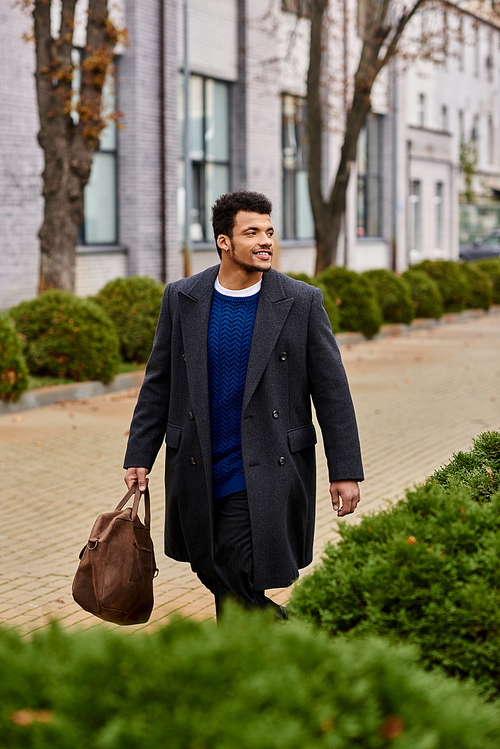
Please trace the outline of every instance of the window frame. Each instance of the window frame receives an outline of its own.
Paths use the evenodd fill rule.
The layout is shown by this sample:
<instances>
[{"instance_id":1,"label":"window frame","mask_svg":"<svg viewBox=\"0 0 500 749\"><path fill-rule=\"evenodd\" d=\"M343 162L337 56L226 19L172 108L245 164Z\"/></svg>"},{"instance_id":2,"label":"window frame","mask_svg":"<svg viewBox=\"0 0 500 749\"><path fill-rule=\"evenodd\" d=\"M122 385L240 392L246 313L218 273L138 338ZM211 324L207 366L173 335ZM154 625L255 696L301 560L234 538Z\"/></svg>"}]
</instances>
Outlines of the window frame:
<instances>
[{"instance_id":1,"label":"window frame","mask_svg":"<svg viewBox=\"0 0 500 749\"><path fill-rule=\"evenodd\" d=\"M286 92L281 93L281 149L282 187L282 237L284 241L303 242L309 242L314 241L314 218L310 201L309 190L307 193L309 200L309 204L306 210L310 211L312 230L311 236L303 237L298 237L298 224L299 212L297 209L297 173L303 173L308 175L308 163L301 167L298 167L296 162L293 168L285 167L285 130L284 126L285 110L285 98L293 98L295 111L297 113L297 102L301 101L302 112L306 113L305 121L307 122L307 105L306 98ZM288 227L288 220L287 203L288 189L287 185L291 180L293 183L293 236L289 236ZM293 180L287 179L289 174L293 175ZM297 125L294 120L294 126L297 130Z\"/></svg>"},{"instance_id":2,"label":"window frame","mask_svg":"<svg viewBox=\"0 0 500 749\"><path fill-rule=\"evenodd\" d=\"M119 233L120 220L119 222L119 158L118 160L119 147L118 128L114 122L115 131L114 148L101 148L101 139L99 139L99 145L92 157L92 166L89 181L84 187L83 202L83 222L80 228L77 245L83 248L98 248L118 247L120 242ZM87 233L85 225L86 221L85 216L85 194L89 188L90 184L90 180L95 163L96 157L98 158L99 154L112 154L114 163L113 176L115 189L114 202L114 239L109 241L88 241L86 235ZM113 64L116 70L114 77L114 86L119 76L119 57L115 56L113 60ZM74 45L73 50L79 55L79 62L78 67L81 64L83 49ZM117 91L116 88L113 98L113 107L115 114L118 110ZM74 90L76 96L76 87Z\"/></svg>"},{"instance_id":3,"label":"window frame","mask_svg":"<svg viewBox=\"0 0 500 749\"><path fill-rule=\"evenodd\" d=\"M227 189L229 193L232 188L232 120L231 116L233 92L232 82L222 79L195 72L190 72L190 87L193 78L199 78L202 82L202 121L203 159L194 159L190 157L191 169L191 184L192 188L191 203L191 209L195 207L195 165L200 167L201 178L200 183L203 187L199 189L200 200L199 217L198 222L202 229L204 237L200 239L194 239L190 236L189 240L194 249L211 242L207 229L209 217L206 202L207 180L206 174L208 165L221 166L227 167L228 180ZM227 160L207 158L206 134L207 130L207 94L206 87L207 81L222 84L226 87L227 93L227 150L228 156ZM179 164L184 170L184 141L181 140L180 147ZM194 224L191 219L190 227L191 231ZM180 71L179 75L182 79L184 72ZM207 206L210 212L211 206Z\"/></svg>"}]
</instances>

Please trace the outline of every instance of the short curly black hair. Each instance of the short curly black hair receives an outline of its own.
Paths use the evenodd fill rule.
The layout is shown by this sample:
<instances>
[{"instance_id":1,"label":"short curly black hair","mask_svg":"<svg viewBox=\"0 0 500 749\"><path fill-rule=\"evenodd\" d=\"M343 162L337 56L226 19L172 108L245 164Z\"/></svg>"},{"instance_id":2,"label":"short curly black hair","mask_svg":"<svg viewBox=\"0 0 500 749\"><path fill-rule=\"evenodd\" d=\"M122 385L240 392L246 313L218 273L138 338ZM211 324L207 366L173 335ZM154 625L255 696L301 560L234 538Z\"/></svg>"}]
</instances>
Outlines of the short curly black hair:
<instances>
[{"instance_id":1,"label":"short curly black hair","mask_svg":"<svg viewBox=\"0 0 500 749\"><path fill-rule=\"evenodd\" d=\"M243 190L238 190L234 192L221 195L214 204L212 210L212 223L217 250L220 258L221 256L221 251L217 244L217 237L222 234L231 238L237 213L241 211L253 212L264 215L270 215L272 211L272 203L266 196L260 193Z\"/></svg>"}]
</instances>

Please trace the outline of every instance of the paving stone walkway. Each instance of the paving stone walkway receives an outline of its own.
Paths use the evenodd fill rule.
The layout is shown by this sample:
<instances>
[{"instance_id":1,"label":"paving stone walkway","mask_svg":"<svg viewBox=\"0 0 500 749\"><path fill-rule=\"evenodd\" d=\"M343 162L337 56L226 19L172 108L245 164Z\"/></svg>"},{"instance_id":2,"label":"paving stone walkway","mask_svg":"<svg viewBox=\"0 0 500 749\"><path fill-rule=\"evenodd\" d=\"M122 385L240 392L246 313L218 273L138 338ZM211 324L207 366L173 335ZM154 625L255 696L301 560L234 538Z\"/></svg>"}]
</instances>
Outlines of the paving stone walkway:
<instances>
[{"instance_id":1,"label":"paving stone walkway","mask_svg":"<svg viewBox=\"0 0 500 749\"><path fill-rule=\"evenodd\" d=\"M138 392L137 388L78 401L63 401L51 406L0 417L0 467L3 483L4 512L0 528L0 620L5 628L16 626L29 633L45 625L52 618L58 618L64 627L90 626L115 627L98 621L80 609L71 598L71 585L80 552L97 513L112 508L124 493L122 462L130 420ZM367 479L362 486L362 501L357 515L343 522L355 522L361 515L378 511L449 459L453 452L470 447L471 438L488 429L500 429L500 315L490 315L393 338L348 345L342 351L357 412ZM152 472L153 533L161 575L155 581L156 601L151 623L164 624L172 613L201 618L214 617L213 601L186 564L166 559L162 553L163 511L163 450ZM336 538L337 523L329 501L325 461L320 443L318 447L318 512L314 561L318 560L327 541ZM285 602L290 590L278 590L271 593L278 602Z\"/></svg>"}]
</instances>

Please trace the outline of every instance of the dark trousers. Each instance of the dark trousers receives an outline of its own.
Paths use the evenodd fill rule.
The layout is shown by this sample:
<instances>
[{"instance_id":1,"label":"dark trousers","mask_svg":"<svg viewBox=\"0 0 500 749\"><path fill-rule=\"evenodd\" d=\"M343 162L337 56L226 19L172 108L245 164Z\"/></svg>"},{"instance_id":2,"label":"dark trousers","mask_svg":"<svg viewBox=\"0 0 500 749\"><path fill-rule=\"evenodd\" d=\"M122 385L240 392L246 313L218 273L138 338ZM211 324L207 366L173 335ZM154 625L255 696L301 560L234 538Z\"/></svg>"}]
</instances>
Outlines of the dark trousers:
<instances>
[{"instance_id":1,"label":"dark trousers","mask_svg":"<svg viewBox=\"0 0 500 749\"><path fill-rule=\"evenodd\" d=\"M274 608L279 618L285 618L282 609L265 595L265 591L253 589L253 561L251 528L246 490L240 491L214 501L214 554L213 577L198 573L199 580L214 594L217 618L220 618L224 602L229 597L235 598L248 607Z\"/></svg>"}]
</instances>

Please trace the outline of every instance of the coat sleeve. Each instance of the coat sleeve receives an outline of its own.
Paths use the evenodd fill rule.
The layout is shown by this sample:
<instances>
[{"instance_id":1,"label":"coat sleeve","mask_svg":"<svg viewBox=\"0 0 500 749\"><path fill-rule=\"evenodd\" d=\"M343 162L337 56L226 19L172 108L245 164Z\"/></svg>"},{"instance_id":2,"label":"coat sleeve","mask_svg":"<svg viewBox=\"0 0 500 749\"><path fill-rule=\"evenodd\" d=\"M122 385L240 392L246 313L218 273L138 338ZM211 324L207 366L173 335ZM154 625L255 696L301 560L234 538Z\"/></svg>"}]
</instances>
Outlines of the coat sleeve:
<instances>
[{"instance_id":1,"label":"coat sleeve","mask_svg":"<svg viewBox=\"0 0 500 749\"><path fill-rule=\"evenodd\" d=\"M149 358L143 383L133 416L123 468L134 467L143 467L151 469L162 444L167 425L171 374L171 338L172 322L169 306L170 284L165 290L151 354Z\"/></svg>"},{"instance_id":2,"label":"coat sleeve","mask_svg":"<svg viewBox=\"0 0 500 749\"><path fill-rule=\"evenodd\" d=\"M342 362L340 352L334 337L328 317L324 308L322 295L319 289L314 288L311 303L308 331L307 362L310 390L323 437L324 447L327 459L330 481L347 480L360 480L364 478L358 432L355 414L346 374Z\"/></svg>"}]
</instances>

